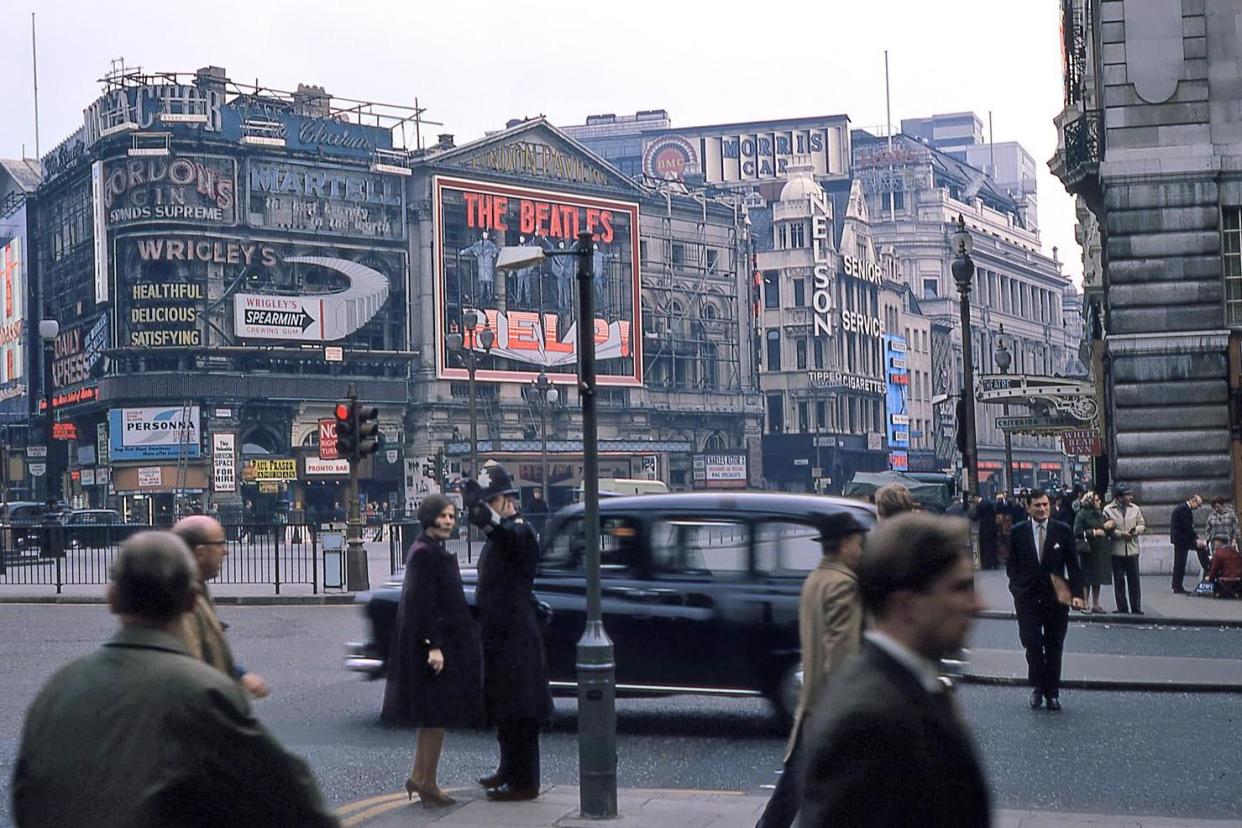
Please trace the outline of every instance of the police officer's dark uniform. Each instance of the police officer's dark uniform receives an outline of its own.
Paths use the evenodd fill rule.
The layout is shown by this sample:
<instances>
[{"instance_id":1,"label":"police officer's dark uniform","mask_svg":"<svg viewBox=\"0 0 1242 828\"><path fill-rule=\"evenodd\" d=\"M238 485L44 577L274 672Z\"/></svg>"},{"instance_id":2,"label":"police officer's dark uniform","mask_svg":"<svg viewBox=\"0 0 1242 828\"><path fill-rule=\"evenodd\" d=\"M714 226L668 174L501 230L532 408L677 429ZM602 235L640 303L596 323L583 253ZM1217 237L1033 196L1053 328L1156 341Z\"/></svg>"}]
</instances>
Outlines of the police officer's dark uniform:
<instances>
[{"instance_id":1,"label":"police officer's dark uniform","mask_svg":"<svg viewBox=\"0 0 1242 828\"><path fill-rule=\"evenodd\" d=\"M517 515L503 519L487 504L495 497L517 495L508 474L498 464L485 467L478 483L469 480L463 491L471 522L486 532L488 539L480 555L476 597L484 650L484 692L487 717L496 725L500 754L499 769L491 776L480 779L489 799L504 801L532 799L538 796L540 781L539 758L539 725L550 718L552 710L541 625L532 588L540 552L535 531Z\"/></svg>"}]
</instances>

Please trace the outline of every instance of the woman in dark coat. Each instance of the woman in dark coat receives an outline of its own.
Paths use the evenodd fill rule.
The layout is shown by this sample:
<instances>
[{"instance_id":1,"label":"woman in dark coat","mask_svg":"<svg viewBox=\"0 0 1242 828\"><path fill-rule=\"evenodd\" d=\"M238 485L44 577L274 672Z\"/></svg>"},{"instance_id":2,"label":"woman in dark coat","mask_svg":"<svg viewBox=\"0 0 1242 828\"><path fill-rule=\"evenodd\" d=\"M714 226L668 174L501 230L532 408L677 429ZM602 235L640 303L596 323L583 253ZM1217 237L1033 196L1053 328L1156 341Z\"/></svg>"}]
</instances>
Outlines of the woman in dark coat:
<instances>
[{"instance_id":1,"label":"woman in dark coat","mask_svg":"<svg viewBox=\"0 0 1242 828\"><path fill-rule=\"evenodd\" d=\"M1114 524L1103 515L1097 495L1089 491L1083 498L1073 524L1073 534L1081 565L1084 587L1084 602L1089 591L1091 600L1090 611L1094 613L1105 613L1099 602L1101 586L1112 583L1111 554L1108 543L1108 534Z\"/></svg>"},{"instance_id":2,"label":"woman in dark coat","mask_svg":"<svg viewBox=\"0 0 1242 828\"><path fill-rule=\"evenodd\" d=\"M446 728L477 727L482 721L482 653L479 633L465 598L457 558L442 545L452 532L456 517L456 507L441 494L428 495L419 507L418 518L423 530L409 551L390 655L382 713L384 721L418 727L414 765L405 787L411 799L415 792L425 804L448 805L455 801L438 788L436 776Z\"/></svg>"}]
</instances>

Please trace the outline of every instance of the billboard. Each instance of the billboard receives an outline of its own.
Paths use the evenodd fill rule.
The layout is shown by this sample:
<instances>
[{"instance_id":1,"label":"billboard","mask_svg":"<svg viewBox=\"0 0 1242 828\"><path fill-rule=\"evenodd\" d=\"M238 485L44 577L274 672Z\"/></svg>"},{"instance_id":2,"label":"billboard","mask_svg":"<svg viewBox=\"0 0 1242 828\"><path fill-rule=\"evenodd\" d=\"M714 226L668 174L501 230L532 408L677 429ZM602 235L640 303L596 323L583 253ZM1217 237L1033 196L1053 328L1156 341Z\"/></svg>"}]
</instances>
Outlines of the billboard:
<instances>
[{"instance_id":1,"label":"billboard","mask_svg":"<svg viewBox=\"0 0 1242 828\"><path fill-rule=\"evenodd\" d=\"M403 250L265 240L239 236L190 235L159 232L123 234L115 240L116 279L120 289L118 336L128 348L201 347L212 344L245 344L236 340L270 340L304 342L346 342L374 349L400 350L406 348L406 254Z\"/></svg>"},{"instance_id":2,"label":"billboard","mask_svg":"<svg viewBox=\"0 0 1242 828\"><path fill-rule=\"evenodd\" d=\"M0 248L0 386L14 383L24 375L25 354L24 341L26 296L25 291L23 238L19 235Z\"/></svg>"},{"instance_id":3,"label":"billboard","mask_svg":"<svg viewBox=\"0 0 1242 828\"><path fill-rule=\"evenodd\" d=\"M693 455L693 480L696 488L746 488L748 481L748 457L744 450L732 453L699 454Z\"/></svg>"},{"instance_id":4,"label":"billboard","mask_svg":"<svg viewBox=\"0 0 1242 828\"><path fill-rule=\"evenodd\" d=\"M236 435L230 431L212 434L213 454L213 491L218 492L236 492Z\"/></svg>"},{"instance_id":5,"label":"billboard","mask_svg":"<svg viewBox=\"0 0 1242 828\"><path fill-rule=\"evenodd\" d=\"M642 378L638 239L639 215L636 203L436 176L434 198L436 235L436 332L438 375L442 378L466 378L466 372L444 346L446 335L462 331L462 320L467 313L482 312L496 339L490 351L466 341L479 358L478 380L527 381L545 369L554 382L576 382L578 320L575 255L553 255L537 265L508 275L495 270L499 251L509 245L539 246L549 253L572 250L579 232L591 232L596 240L592 254L593 328L599 385L641 385Z\"/></svg>"},{"instance_id":6,"label":"billboard","mask_svg":"<svg viewBox=\"0 0 1242 828\"><path fill-rule=\"evenodd\" d=\"M147 222L171 222L210 226L230 226L237 223L236 161L232 158L209 155L174 155L158 157L132 157L113 160L103 164L100 183L103 214L108 228Z\"/></svg>"},{"instance_id":7,"label":"billboard","mask_svg":"<svg viewBox=\"0 0 1242 828\"><path fill-rule=\"evenodd\" d=\"M201 456L200 437L200 414L198 405L112 409L109 415L110 455L112 461L160 459L176 459L184 453L186 458L197 459Z\"/></svg>"},{"instance_id":8,"label":"billboard","mask_svg":"<svg viewBox=\"0 0 1242 828\"><path fill-rule=\"evenodd\" d=\"M278 159L256 158L247 163L248 223L256 227L322 236L342 236L357 239L399 241L405 237L404 204L404 180L395 176L378 174L356 169Z\"/></svg>"}]
</instances>

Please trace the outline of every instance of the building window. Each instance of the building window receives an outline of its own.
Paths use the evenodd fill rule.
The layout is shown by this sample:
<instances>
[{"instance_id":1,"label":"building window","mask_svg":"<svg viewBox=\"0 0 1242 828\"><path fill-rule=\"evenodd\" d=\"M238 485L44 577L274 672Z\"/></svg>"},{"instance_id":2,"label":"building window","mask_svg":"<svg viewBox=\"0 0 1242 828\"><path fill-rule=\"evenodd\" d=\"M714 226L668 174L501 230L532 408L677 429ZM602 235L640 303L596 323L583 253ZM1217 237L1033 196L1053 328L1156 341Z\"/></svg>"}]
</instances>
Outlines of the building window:
<instances>
[{"instance_id":1,"label":"building window","mask_svg":"<svg viewBox=\"0 0 1242 828\"><path fill-rule=\"evenodd\" d=\"M777 394L767 396L767 411L768 433L782 433L784 430L783 413L783 401L782 396Z\"/></svg>"},{"instance_id":2,"label":"building window","mask_svg":"<svg viewBox=\"0 0 1242 828\"><path fill-rule=\"evenodd\" d=\"M807 370L807 342L803 339L796 341L796 366L797 370Z\"/></svg>"},{"instance_id":3,"label":"building window","mask_svg":"<svg viewBox=\"0 0 1242 828\"><path fill-rule=\"evenodd\" d=\"M822 339L816 338L814 341L813 351L814 357L814 365L817 370L824 370L824 344Z\"/></svg>"},{"instance_id":4,"label":"building window","mask_svg":"<svg viewBox=\"0 0 1242 828\"><path fill-rule=\"evenodd\" d=\"M765 271L763 275L764 285L764 307L770 309L775 309L780 307L780 275L778 271Z\"/></svg>"},{"instance_id":5,"label":"building window","mask_svg":"<svg viewBox=\"0 0 1242 828\"><path fill-rule=\"evenodd\" d=\"M805 279L799 278L793 279L793 306L798 307L804 307L806 303L805 300Z\"/></svg>"},{"instance_id":6,"label":"building window","mask_svg":"<svg viewBox=\"0 0 1242 828\"><path fill-rule=\"evenodd\" d=\"M827 407L824 401L817 401L815 404L815 424L817 429L821 431L827 430L828 426L827 415Z\"/></svg>"},{"instance_id":7,"label":"building window","mask_svg":"<svg viewBox=\"0 0 1242 828\"><path fill-rule=\"evenodd\" d=\"M719 259L719 251L709 247L706 252L706 263L708 271L713 271L717 268Z\"/></svg>"},{"instance_id":8,"label":"building window","mask_svg":"<svg viewBox=\"0 0 1242 828\"><path fill-rule=\"evenodd\" d=\"M804 401L800 401L797 405L798 425L798 432L805 433L811 430L809 420L809 408L808 403Z\"/></svg>"},{"instance_id":9,"label":"building window","mask_svg":"<svg viewBox=\"0 0 1242 828\"><path fill-rule=\"evenodd\" d=\"M767 347L767 371L781 371L781 350L780 333L775 330L769 330L766 335Z\"/></svg>"},{"instance_id":10,"label":"building window","mask_svg":"<svg viewBox=\"0 0 1242 828\"><path fill-rule=\"evenodd\" d=\"M782 223L777 225L776 234L777 232L777 239L776 248L779 250L788 248L788 234L786 225Z\"/></svg>"},{"instance_id":11,"label":"building window","mask_svg":"<svg viewBox=\"0 0 1242 828\"><path fill-rule=\"evenodd\" d=\"M797 222L789 225L790 241L789 247L794 248L802 248L806 246L805 235L805 226L802 222Z\"/></svg>"},{"instance_id":12,"label":"building window","mask_svg":"<svg viewBox=\"0 0 1242 828\"><path fill-rule=\"evenodd\" d=\"M882 204L883 210L887 213L890 209L894 212L904 210L904 192L897 192L893 193L884 193L882 199Z\"/></svg>"},{"instance_id":13,"label":"building window","mask_svg":"<svg viewBox=\"0 0 1242 828\"><path fill-rule=\"evenodd\" d=\"M685 262L685 245L680 243L674 242L671 249L671 260L674 265L683 265Z\"/></svg>"},{"instance_id":14,"label":"building window","mask_svg":"<svg viewBox=\"0 0 1242 828\"><path fill-rule=\"evenodd\" d=\"M938 297L938 279L934 278L923 278L923 298L927 299L936 298Z\"/></svg>"},{"instance_id":15,"label":"building window","mask_svg":"<svg viewBox=\"0 0 1242 828\"><path fill-rule=\"evenodd\" d=\"M1232 207L1224 209L1224 237L1223 241L1225 282L1226 324L1230 326L1242 325L1242 208Z\"/></svg>"}]
</instances>

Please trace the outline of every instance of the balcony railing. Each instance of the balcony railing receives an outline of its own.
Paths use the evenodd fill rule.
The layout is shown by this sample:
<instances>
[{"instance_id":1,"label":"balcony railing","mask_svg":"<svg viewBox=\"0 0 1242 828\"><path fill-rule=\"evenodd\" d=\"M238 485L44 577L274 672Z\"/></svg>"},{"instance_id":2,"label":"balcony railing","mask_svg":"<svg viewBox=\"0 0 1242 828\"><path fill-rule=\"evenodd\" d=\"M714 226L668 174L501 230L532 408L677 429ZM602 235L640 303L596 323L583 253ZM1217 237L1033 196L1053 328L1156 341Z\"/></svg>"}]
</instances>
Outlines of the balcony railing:
<instances>
[{"instance_id":1,"label":"balcony railing","mask_svg":"<svg viewBox=\"0 0 1242 828\"><path fill-rule=\"evenodd\" d=\"M1097 174L1104 150L1104 132L1103 113L1098 110L1088 110L1078 118L1066 124L1064 128L1065 158L1065 174L1063 179L1067 186L1088 176Z\"/></svg>"}]
</instances>

